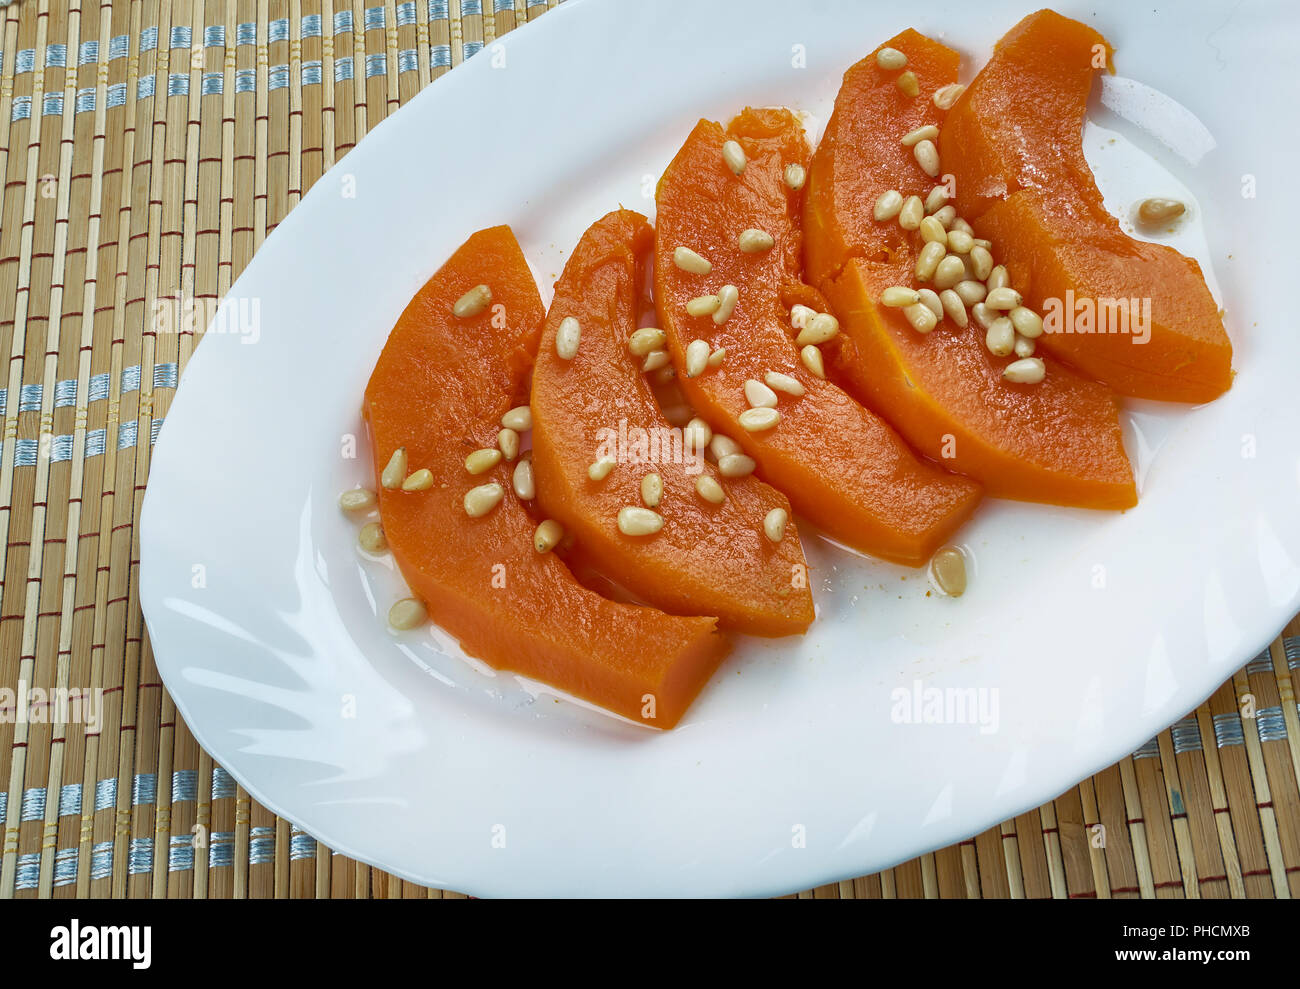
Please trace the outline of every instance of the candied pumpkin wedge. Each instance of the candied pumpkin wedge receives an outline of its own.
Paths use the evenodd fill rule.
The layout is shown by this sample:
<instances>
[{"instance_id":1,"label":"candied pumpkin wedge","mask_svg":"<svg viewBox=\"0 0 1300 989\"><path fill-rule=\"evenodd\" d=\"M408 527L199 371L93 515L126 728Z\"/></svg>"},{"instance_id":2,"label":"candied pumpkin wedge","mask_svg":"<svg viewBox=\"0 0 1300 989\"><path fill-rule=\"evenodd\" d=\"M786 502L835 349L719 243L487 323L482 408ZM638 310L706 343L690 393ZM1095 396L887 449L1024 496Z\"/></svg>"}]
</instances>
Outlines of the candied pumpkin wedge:
<instances>
[{"instance_id":1,"label":"candied pumpkin wedge","mask_svg":"<svg viewBox=\"0 0 1300 989\"><path fill-rule=\"evenodd\" d=\"M539 680L639 722L659 728L673 727L710 676L728 647L712 617L672 617L654 608L615 603L579 585L559 556L534 549L534 522L513 492L507 461L474 476L465 467L468 453L495 446L503 414L527 401L528 377L545 313L533 277L509 226L497 226L473 234L415 295L391 332L366 389L364 413L371 430L382 524L395 560L412 592L425 602L431 619L459 640L466 652L497 668ZM429 470L432 482L422 490L388 489L382 483L384 469L397 449L405 449L408 471ZM503 492L497 505L478 517L468 515L464 499L473 488L495 483ZM478 285L487 285L492 299L470 315L453 315L457 302Z\"/></svg>"},{"instance_id":2,"label":"candied pumpkin wedge","mask_svg":"<svg viewBox=\"0 0 1300 989\"><path fill-rule=\"evenodd\" d=\"M682 389L695 409L757 462L761 478L785 492L797 511L839 541L887 560L921 566L972 512L981 495L978 484L919 459L888 424L804 364L783 298L801 295L800 191L786 183L787 166L794 165L794 187L810 155L802 127L790 110L746 109L724 130L718 123L700 120L658 184L654 283L657 309ZM726 353L695 376L687 352L693 343L697 352ZM710 263L708 273L687 255L674 262L679 246L695 252ZM721 305L711 314L691 315L712 306L694 299L717 296Z\"/></svg>"},{"instance_id":3,"label":"candied pumpkin wedge","mask_svg":"<svg viewBox=\"0 0 1300 989\"><path fill-rule=\"evenodd\" d=\"M1082 129L1094 74L1108 67L1110 46L1096 30L1047 9L1027 16L1000 40L991 58L951 110L938 139L944 170L954 175L957 209L980 236L994 241L996 256L1008 269L1012 285L1049 321L1041 346L1126 396L1198 403L1216 398L1231 386L1232 347L1198 263L1170 247L1133 239L1106 209L1082 150Z\"/></svg>"},{"instance_id":4,"label":"candied pumpkin wedge","mask_svg":"<svg viewBox=\"0 0 1300 989\"><path fill-rule=\"evenodd\" d=\"M944 127L943 112L930 95L957 80L959 57L955 51L910 29L882 45L903 52L920 85L921 95L909 99L897 87L898 71L880 68L874 52L846 71L826 132L809 168L804 201L805 258L808 278L822 291L841 320L843 342L827 351L834 373L855 396L884 417L919 451L981 481L989 494L1006 498L1102 509L1123 509L1137 503L1133 474L1123 446L1118 403L1111 390L1054 361L1043 381L1032 385L1009 384L1001 374L1015 356L994 357L984 344L985 330L973 319L959 328L949 315L933 332L918 334L900 309L879 304L882 293L891 286L923 286L914 275L921 236L903 229L897 218L876 221L872 212L877 198L888 189L924 199L935 184L900 138L925 125Z\"/></svg>"},{"instance_id":5,"label":"candied pumpkin wedge","mask_svg":"<svg viewBox=\"0 0 1300 989\"><path fill-rule=\"evenodd\" d=\"M803 552L792 521L776 543L765 535L764 522L772 511L789 520L790 506L785 496L753 476L724 476L704 459L705 433L675 428L663 417L641 366L645 358L641 338L631 346L644 356L629 351L654 234L644 215L618 209L587 229L562 271L543 329L532 383L532 461L538 501L546 516L560 521L575 538L574 553L638 597L669 612L717 616L722 627L769 637L803 632L815 617ZM662 528L649 535L627 535L619 527L621 509L648 508L662 518ZM702 478L711 480L724 497L718 504L696 491ZM608 474L597 480L589 476L589 467L604 456L615 461ZM577 349L568 349L576 327Z\"/></svg>"}]
</instances>

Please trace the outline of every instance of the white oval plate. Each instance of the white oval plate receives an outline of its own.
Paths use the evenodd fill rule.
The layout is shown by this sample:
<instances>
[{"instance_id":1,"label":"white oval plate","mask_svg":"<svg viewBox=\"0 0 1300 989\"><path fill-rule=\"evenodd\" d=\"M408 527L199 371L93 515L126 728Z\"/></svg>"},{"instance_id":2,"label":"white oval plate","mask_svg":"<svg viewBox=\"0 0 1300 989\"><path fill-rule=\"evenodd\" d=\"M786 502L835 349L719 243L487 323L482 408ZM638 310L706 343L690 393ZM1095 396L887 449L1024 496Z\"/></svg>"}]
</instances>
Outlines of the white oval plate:
<instances>
[{"instance_id":1,"label":"white oval plate","mask_svg":"<svg viewBox=\"0 0 1300 989\"><path fill-rule=\"evenodd\" d=\"M1296 100L1286 50L1296 37L1294 11L1273 5L1180 5L1176 16L1118 4L1104 15L1070 4L1115 42L1120 70L1191 109L1210 137L1176 113L1163 145L1107 112L1089 132L1090 156L1115 207L1183 185L1197 198L1181 246L1213 268L1236 348L1237 381L1228 396L1202 409L1132 405L1126 429L1141 481L1141 506L1116 515L989 501L960 536L974 560L970 592L957 602L930 595L926 577L808 540L819 619L804 640L741 642L677 730L660 734L622 723L466 662L438 630L392 636L382 618L401 586L386 561L364 561L335 497L370 474L357 409L373 362L410 295L472 230L503 221L514 225L547 295L568 248L588 224L620 202L651 213L653 183L699 116L725 119L744 105L792 104L824 122L845 67L909 24L963 48L968 78L1025 8L998 3L911 8L850 2L622 3L582 0L522 28L441 79L372 133L315 186L258 253L230 293L249 318L208 334L190 362L154 456L142 523L141 595L160 672L194 735L256 799L339 851L421 883L479 894L770 894L864 873L956 841L1053 797L1186 714L1263 645L1300 606L1300 406L1291 283L1276 259L1290 257L1269 218L1287 215L1297 131L1276 126ZM925 724L929 689L984 702ZM1144 90L1118 87L1113 103L1136 117L1156 105Z\"/></svg>"}]
</instances>

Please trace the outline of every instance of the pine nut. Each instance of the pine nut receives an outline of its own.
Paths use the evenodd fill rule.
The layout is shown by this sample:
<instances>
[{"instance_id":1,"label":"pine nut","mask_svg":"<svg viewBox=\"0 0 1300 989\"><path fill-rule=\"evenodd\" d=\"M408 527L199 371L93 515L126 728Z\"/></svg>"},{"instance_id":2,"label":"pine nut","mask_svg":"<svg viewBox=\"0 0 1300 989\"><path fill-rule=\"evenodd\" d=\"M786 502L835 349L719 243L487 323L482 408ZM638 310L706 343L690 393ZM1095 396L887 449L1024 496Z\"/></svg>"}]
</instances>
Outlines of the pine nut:
<instances>
[{"instance_id":1,"label":"pine nut","mask_svg":"<svg viewBox=\"0 0 1300 989\"><path fill-rule=\"evenodd\" d=\"M482 474L499 464L503 457L502 450L491 448L477 449L465 458L465 468L472 475Z\"/></svg>"},{"instance_id":2,"label":"pine nut","mask_svg":"<svg viewBox=\"0 0 1300 989\"><path fill-rule=\"evenodd\" d=\"M375 507L377 500L375 493L368 489L359 487L342 493L338 500L339 507L346 512L353 512L369 510Z\"/></svg>"},{"instance_id":3,"label":"pine nut","mask_svg":"<svg viewBox=\"0 0 1300 989\"><path fill-rule=\"evenodd\" d=\"M725 499L725 493L720 483L710 475L706 474L698 477L695 484L696 493L705 500L714 504L721 504Z\"/></svg>"},{"instance_id":4,"label":"pine nut","mask_svg":"<svg viewBox=\"0 0 1300 989\"><path fill-rule=\"evenodd\" d=\"M828 313L818 313L808 321L804 328L797 336L796 343L801 347L810 344L821 344L833 338L839 331L838 319Z\"/></svg>"},{"instance_id":5,"label":"pine nut","mask_svg":"<svg viewBox=\"0 0 1300 989\"><path fill-rule=\"evenodd\" d=\"M719 303L712 315L713 322L721 326L731 315L738 301L739 293L736 286L728 284L719 289L717 296Z\"/></svg>"},{"instance_id":6,"label":"pine nut","mask_svg":"<svg viewBox=\"0 0 1300 989\"><path fill-rule=\"evenodd\" d=\"M931 189L926 198L925 203L925 211L927 215L932 214L936 212L947 204L949 198L949 194L946 185L937 185Z\"/></svg>"},{"instance_id":7,"label":"pine nut","mask_svg":"<svg viewBox=\"0 0 1300 989\"><path fill-rule=\"evenodd\" d=\"M906 147L911 147L923 140L935 141L939 135L939 128L934 125L924 125L913 130L904 135L901 141L902 145Z\"/></svg>"},{"instance_id":8,"label":"pine nut","mask_svg":"<svg viewBox=\"0 0 1300 989\"><path fill-rule=\"evenodd\" d=\"M682 270L692 274L703 275L710 273L712 268L711 262L690 248L683 246L678 246L674 249L673 258L675 266Z\"/></svg>"},{"instance_id":9,"label":"pine nut","mask_svg":"<svg viewBox=\"0 0 1300 989\"><path fill-rule=\"evenodd\" d=\"M497 439L497 444L505 461L513 461L518 454L520 441L518 432L507 427L500 430Z\"/></svg>"},{"instance_id":10,"label":"pine nut","mask_svg":"<svg viewBox=\"0 0 1300 989\"><path fill-rule=\"evenodd\" d=\"M712 429L706 421L699 417L695 417L690 419L683 431L683 441L689 443L689 449L694 452L699 452L708 447L713 436Z\"/></svg>"},{"instance_id":11,"label":"pine nut","mask_svg":"<svg viewBox=\"0 0 1300 989\"><path fill-rule=\"evenodd\" d=\"M921 250L918 255L915 267L915 276L920 281L928 281L934 274L940 261L944 258L946 251L945 243L938 241L929 241Z\"/></svg>"},{"instance_id":12,"label":"pine nut","mask_svg":"<svg viewBox=\"0 0 1300 989\"><path fill-rule=\"evenodd\" d=\"M380 522L371 521L362 526L358 534L359 545L368 552L375 553L382 552L387 546L386 538Z\"/></svg>"},{"instance_id":13,"label":"pine nut","mask_svg":"<svg viewBox=\"0 0 1300 989\"><path fill-rule=\"evenodd\" d=\"M925 217L919 225L920 234L924 243L937 242L944 244L946 249L947 232L942 223L934 217Z\"/></svg>"},{"instance_id":14,"label":"pine nut","mask_svg":"<svg viewBox=\"0 0 1300 989\"><path fill-rule=\"evenodd\" d=\"M464 497L464 507L467 514L472 518L479 518L491 512L500 502L504 495L504 490L498 482L490 482L471 489Z\"/></svg>"},{"instance_id":15,"label":"pine nut","mask_svg":"<svg viewBox=\"0 0 1300 989\"><path fill-rule=\"evenodd\" d=\"M650 378L653 383L660 385L667 385L675 379L676 373L674 368L670 365L666 365L658 368L650 374Z\"/></svg>"},{"instance_id":16,"label":"pine nut","mask_svg":"<svg viewBox=\"0 0 1300 989\"><path fill-rule=\"evenodd\" d=\"M898 78L896 83L900 91L910 98L914 98L919 95L920 89L918 79L913 71L907 70L902 73Z\"/></svg>"},{"instance_id":17,"label":"pine nut","mask_svg":"<svg viewBox=\"0 0 1300 989\"><path fill-rule=\"evenodd\" d=\"M949 254L942 259L937 266L933 278L935 288L942 290L951 288L963 281L966 275L965 266L960 256Z\"/></svg>"},{"instance_id":18,"label":"pine nut","mask_svg":"<svg viewBox=\"0 0 1300 989\"><path fill-rule=\"evenodd\" d=\"M747 164L745 152L739 143L734 140L727 140L722 147L722 156L727 165L734 174L738 176L744 172Z\"/></svg>"},{"instance_id":19,"label":"pine nut","mask_svg":"<svg viewBox=\"0 0 1300 989\"><path fill-rule=\"evenodd\" d=\"M629 337L627 346L630 353L635 356L643 356L655 350L663 349L666 343L666 334L663 330L652 327L645 327L634 331Z\"/></svg>"},{"instance_id":20,"label":"pine nut","mask_svg":"<svg viewBox=\"0 0 1300 989\"><path fill-rule=\"evenodd\" d=\"M764 374L764 381L767 386L775 391L799 397L805 394L805 388L798 380L789 375L779 372L769 371Z\"/></svg>"},{"instance_id":21,"label":"pine nut","mask_svg":"<svg viewBox=\"0 0 1300 989\"><path fill-rule=\"evenodd\" d=\"M907 58L902 52L891 47L883 47L876 54L876 62L879 67L888 71L892 71L903 68L907 63Z\"/></svg>"},{"instance_id":22,"label":"pine nut","mask_svg":"<svg viewBox=\"0 0 1300 989\"><path fill-rule=\"evenodd\" d=\"M663 350L655 350L647 354L642 363L641 369L643 373L647 373L659 370L667 366L670 361L670 357L667 351Z\"/></svg>"},{"instance_id":23,"label":"pine nut","mask_svg":"<svg viewBox=\"0 0 1300 989\"><path fill-rule=\"evenodd\" d=\"M1010 311L1009 316L1018 333L1025 338L1034 339L1040 336L1043 331L1043 322L1041 317L1033 311L1023 306L1017 306Z\"/></svg>"},{"instance_id":24,"label":"pine nut","mask_svg":"<svg viewBox=\"0 0 1300 989\"><path fill-rule=\"evenodd\" d=\"M778 398L774 391L764 384L754 379L749 379L744 382L744 391L747 401L751 408L775 408L778 403Z\"/></svg>"},{"instance_id":25,"label":"pine nut","mask_svg":"<svg viewBox=\"0 0 1300 989\"><path fill-rule=\"evenodd\" d=\"M931 140L922 140L913 147L913 154L917 163L929 177L937 177L940 173L940 160L938 150Z\"/></svg>"},{"instance_id":26,"label":"pine nut","mask_svg":"<svg viewBox=\"0 0 1300 989\"><path fill-rule=\"evenodd\" d=\"M663 481L658 473L649 473L642 478L640 485L640 490L643 503L650 508L656 508L660 503L663 493Z\"/></svg>"},{"instance_id":27,"label":"pine nut","mask_svg":"<svg viewBox=\"0 0 1300 989\"><path fill-rule=\"evenodd\" d=\"M925 288L918 291L920 304L924 305L933 312L937 320L942 320L943 314L943 308L939 295L931 289Z\"/></svg>"},{"instance_id":28,"label":"pine nut","mask_svg":"<svg viewBox=\"0 0 1300 989\"><path fill-rule=\"evenodd\" d=\"M933 214L943 225L946 229L956 220L956 209L951 205L944 205Z\"/></svg>"},{"instance_id":29,"label":"pine nut","mask_svg":"<svg viewBox=\"0 0 1300 989\"><path fill-rule=\"evenodd\" d=\"M882 193L875 202L873 216L876 221L889 221L898 215L903 205L903 195L896 190L891 189Z\"/></svg>"},{"instance_id":30,"label":"pine nut","mask_svg":"<svg viewBox=\"0 0 1300 989\"><path fill-rule=\"evenodd\" d=\"M991 292L996 289L1005 288L1009 287L1009 275L1004 265L998 265L992 268L988 276L985 280L987 288Z\"/></svg>"},{"instance_id":31,"label":"pine nut","mask_svg":"<svg viewBox=\"0 0 1300 989\"><path fill-rule=\"evenodd\" d=\"M548 519L541 522L535 529L533 540L534 550L540 554L546 553L554 549L563 538L564 534L563 526L555 520Z\"/></svg>"},{"instance_id":32,"label":"pine nut","mask_svg":"<svg viewBox=\"0 0 1300 989\"><path fill-rule=\"evenodd\" d=\"M532 416L530 406L524 405L513 408L504 414L500 421L502 426L520 432L532 429Z\"/></svg>"},{"instance_id":33,"label":"pine nut","mask_svg":"<svg viewBox=\"0 0 1300 989\"><path fill-rule=\"evenodd\" d=\"M938 320L933 311L926 305L919 303L902 310L905 316L916 331L923 334L929 333L937 326Z\"/></svg>"},{"instance_id":34,"label":"pine nut","mask_svg":"<svg viewBox=\"0 0 1300 989\"><path fill-rule=\"evenodd\" d=\"M825 379L824 361L821 351L814 345L810 344L802 347L800 354L804 366L815 376L820 379Z\"/></svg>"},{"instance_id":35,"label":"pine nut","mask_svg":"<svg viewBox=\"0 0 1300 989\"><path fill-rule=\"evenodd\" d=\"M940 300L946 315L960 328L968 327L969 319L964 302L954 289L948 289L940 292Z\"/></svg>"},{"instance_id":36,"label":"pine nut","mask_svg":"<svg viewBox=\"0 0 1300 989\"><path fill-rule=\"evenodd\" d=\"M1014 383L1035 384L1041 382L1045 376L1045 366L1043 360L1034 356L1015 361L1007 366L1003 372L1003 378Z\"/></svg>"},{"instance_id":37,"label":"pine nut","mask_svg":"<svg viewBox=\"0 0 1300 989\"><path fill-rule=\"evenodd\" d=\"M767 232L754 228L748 228L741 233L738 238L738 248L745 253L756 253L768 250L774 246L774 238Z\"/></svg>"},{"instance_id":38,"label":"pine nut","mask_svg":"<svg viewBox=\"0 0 1300 989\"><path fill-rule=\"evenodd\" d=\"M972 248L969 255L974 271L975 278L982 282L989 278L993 267L993 258L987 249L977 246Z\"/></svg>"},{"instance_id":39,"label":"pine nut","mask_svg":"<svg viewBox=\"0 0 1300 989\"><path fill-rule=\"evenodd\" d=\"M935 106L941 109L947 110L951 108L966 89L965 85L958 83L951 83L937 89L933 94L932 99Z\"/></svg>"},{"instance_id":40,"label":"pine nut","mask_svg":"<svg viewBox=\"0 0 1300 989\"><path fill-rule=\"evenodd\" d=\"M973 229L969 223L960 217L955 217L949 226L949 231L959 231L969 235L974 239L974 233Z\"/></svg>"},{"instance_id":41,"label":"pine nut","mask_svg":"<svg viewBox=\"0 0 1300 989\"><path fill-rule=\"evenodd\" d=\"M957 223L962 221L958 220L954 222L954 228L948 231L946 237L948 250L957 254L968 254L974 245L973 239L969 233L955 228Z\"/></svg>"},{"instance_id":42,"label":"pine nut","mask_svg":"<svg viewBox=\"0 0 1300 989\"><path fill-rule=\"evenodd\" d=\"M880 301L884 306L898 308L915 304L921 300L919 294L916 290L903 286L892 286L885 289L881 294Z\"/></svg>"},{"instance_id":43,"label":"pine nut","mask_svg":"<svg viewBox=\"0 0 1300 989\"><path fill-rule=\"evenodd\" d=\"M964 280L956 285L954 289L956 293L967 306L982 302L986 295L986 288L981 281L971 280Z\"/></svg>"},{"instance_id":44,"label":"pine nut","mask_svg":"<svg viewBox=\"0 0 1300 989\"><path fill-rule=\"evenodd\" d=\"M388 616L388 623L393 629L401 631L411 630L425 623L428 618L427 609L423 603L413 598L406 598L398 601L391 607Z\"/></svg>"},{"instance_id":45,"label":"pine nut","mask_svg":"<svg viewBox=\"0 0 1300 989\"><path fill-rule=\"evenodd\" d=\"M707 342L701 339L694 339L687 346L685 356L685 372L687 377L692 378L702 374L706 368L709 357L709 346Z\"/></svg>"},{"instance_id":46,"label":"pine nut","mask_svg":"<svg viewBox=\"0 0 1300 989\"><path fill-rule=\"evenodd\" d=\"M531 460L526 459L520 461L516 465L512 474L512 487L517 497L525 501L534 499L536 492L536 485Z\"/></svg>"},{"instance_id":47,"label":"pine nut","mask_svg":"<svg viewBox=\"0 0 1300 989\"><path fill-rule=\"evenodd\" d=\"M806 177L806 172L803 166L797 163L792 163L787 165L784 171L784 182L789 189L796 191L803 187Z\"/></svg>"},{"instance_id":48,"label":"pine nut","mask_svg":"<svg viewBox=\"0 0 1300 989\"><path fill-rule=\"evenodd\" d=\"M791 309L791 326L795 329L801 330L805 328L807 321L817 315L817 311L805 305L799 304L795 304Z\"/></svg>"},{"instance_id":49,"label":"pine nut","mask_svg":"<svg viewBox=\"0 0 1300 989\"><path fill-rule=\"evenodd\" d=\"M685 307L688 314L696 317L710 315L718 309L720 302L718 295L702 295L688 301Z\"/></svg>"},{"instance_id":50,"label":"pine nut","mask_svg":"<svg viewBox=\"0 0 1300 989\"><path fill-rule=\"evenodd\" d=\"M718 464L719 473L724 477L732 478L746 476L752 473L756 468L756 462L745 454L732 454L720 458Z\"/></svg>"},{"instance_id":51,"label":"pine nut","mask_svg":"<svg viewBox=\"0 0 1300 989\"><path fill-rule=\"evenodd\" d=\"M603 457L590 464L588 470L588 475L591 480L596 481L603 481L610 473L615 465L615 460L610 457Z\"/></svg>"},{"instance_id":52,"label":"pine nut","mask_svg":"<svg viewBox=\"0 0 1300 989\"><path fill-rule=\"evenodd\" d=\"M726 355L726 347L719 347L710 354L707 363L709 368L718 368L723 362Z\"/></svg>"},{"instance_id":53,"label":"pine nut","mask_svg":"<svg viewBox=\"0 0 1300 989\"><path fill-rule=\"evenodd\" d=\"M651 510L644 508L632 506L628 506L619 510L617 520L619 530L625 535L634 536L652 535L660 531L665 523L661 515Z\"/></svg>"},{"instance_id":54,"label":"pine nut","mask_svg":"<svg viewBox=\"0 0 1300 989\"><path fill-rule=\"evenodd\" d=\"M1014 347L1014 353L1019 358L1026 358L1032 356L1036 349L1036 345L1035 340L1018 335Z\"/></svg>"},{"instance_id":55,"label":"pine nut","mask_svg":"<svg viewBox=\"0 0 1300 989\"><path fill-rule=\"evenodd\" d=\"M990 251L992 246L992 241L984 238L973 238L973 244Z\"/></svg>"},{"instance_id":56,"label":"pine nut","mask_svg":"<svg viewBox=\"0 0 1300 989\"><path fill-rule=\"evenodd\" d=\"M1162 224L1173 220L1182 215L1186 209L1185 205L1180 201L1166 198L1149 198L1141 202L1138 209L1138 219L1140 224L1150 227Z\"/></svg>"},{"instance_id":57,"label":"pine nut","mask_svg":"<svg viewBox=\"0 0 1300 989\"><path fill-rule=\"evenodd\" d=\"M388 463L381 474L381 484L385 489L394 490L400 487L407 474L407 456L405 448L401 447L394 451Z\"/></svg>"},{"instance_id":58,"label":"pine nut","mask_svg":"<svg viewBox=\"0 0 1300 989\"><path fill-rule=\"evenodd\" d=\"M578 351L581 333L581 327L579 321L573 317L565 317L561 322L557 330L555 341L556 356L564 360L572 360Z\"/></svg>"},{"instance_id":59,"label":"pine nut","mask_svg":"<svg viewBox=\"0 0 1300 989\"><path fill-rule=\"evenodd\" d=\"M959 549L948 547L938 551L932 559L930 570L935 584L942 593L953 598L960 597L967 589L967 575L964 556Z\"/></svg>"},{"instance_id":60,"label":"pine nut","mask_svg":"<svg viewBox=\"0 0 1300 989\"><path fill-rule=\"evenodd\" d=\"M742 428L749 432L759 432L773 428L780 420L780 413L774 408L750 408L740 414L738 421Z\"/></svg>"},{"instance_id":61,"label":"pine nut","mask_svg":"<svg viewBox=\"0 0 1300 989\"><path fill-rule=\"evenodd\" d=\"M978 302L971 306L971 314L980 327L987 330L991 327L993 323L998 317L994 311L988 309L983 302Z\"/></svg>"},{"instance_id":62,"label":"pine nut","mask_svg":"<svg viewBox=\"0 0 1300 989\"><path fill-rule=\"evenodd\" d=\"M763 524L763 530L767 539L775 544L782 541L788 521L788 512L782 508L774 508L766 514Z\"/></svg>"},{"instance_id":63,"label":"pine nut","mask_svg":"<svg viewBox=\"0 0 1300 989\"><path fill-rule=\"evenodd\" d=\"M709 450L713 455L715 459L719 461L725 457L743 452L741 446L735 441L724 434L714 433L709 444Z\"/></svg>"},{"instance_id":64,"label":"pine nut","mask_svg":"<svg viewBox=\"0 0 1300 989\"><path fill-rule=\"evenodd\" d=\"M924 217L924 206L919 196L912 195L906 199L898 215L900 227L905 230L914 230L918 229Z\"/></svg>"},{"instance_id":65,"label":"pine nut","mask_svg":"<svg viewBox=\"0 0 1300 989\"><path fill-rule=\"evenodd\" d=\"M472 288L459 298L453 307L453 314L459 318L467 318L479 315L491 304L492 296L490 288L485 284L481 284Z\"/></svg>"},{"instance_id":66,"label":"pine nut","mask_svg":"<svg viewBox=\"0 0 1300 989\"><path fill-rule=\"evenodd\" d=\"M985 340L986 347L994 356L1003 357L1010 355L1013 351L1015 340L1015 332L1010 320L1005 317L997 317L987 329Z\"/></svg>"},{"instance_id":67,"label":"pine nut","mask_svg":"<svg viewBox=\"0 0 1300 989\"><path fill-rule=\"evenodd\" d=\"M420 469L408 476L400 485L400 489L407 492L427 490L432 487L434 481L432 472L427 469Z\"/></svg>"},{"instance_id":68,"label":"pine nut","mask_svg":"<svg viewBox=\"0 0 1300 989\"><path fill-rule=\"evenodd\" d=\"M998 310L1011 310L1021 305L1022 298L1019 292L1006 287L996 287L990 289L985 299L985 304L988 308Z\"/></svg>"}]
</instances>

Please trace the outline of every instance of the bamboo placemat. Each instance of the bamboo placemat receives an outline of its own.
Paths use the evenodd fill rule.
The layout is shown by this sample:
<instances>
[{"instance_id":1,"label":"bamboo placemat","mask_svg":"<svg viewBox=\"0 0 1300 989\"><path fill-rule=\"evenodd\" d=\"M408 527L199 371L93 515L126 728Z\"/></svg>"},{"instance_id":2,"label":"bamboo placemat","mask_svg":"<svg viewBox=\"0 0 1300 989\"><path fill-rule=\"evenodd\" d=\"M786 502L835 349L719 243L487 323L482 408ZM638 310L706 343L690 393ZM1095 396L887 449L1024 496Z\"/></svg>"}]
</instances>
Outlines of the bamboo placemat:
<instances>
[{"instance_id":1,"label":"bamboo placemat","mask_svg":"<svg viewBox=\"0 0 1300 989\"><path fill-rule=\"evenodd\" d=\"M154 333L150 323L155 298L218 299L305 190L371 128L436 78L558 0L420 0L364 6L362 0L174 0L120 0L116 4L22 0L3 9L0 98L0 353L6 358L0 396L4 427L0 469L0 688L104 688L104 707L98 732L47 706L53 721L14 723L15 698L0 726L0 895L7 897L452 897L458 894L418 887L338 855L255 803L194 741L159 680L137 598L138 522L152 445L196 339L193 333ZM1196 710L1131 755L1045 805L965 841L884 872L798 894L810 897L1289 897L1300 891L1300 726L1291 673L1300 665L1300 620Z\"/></svg>"}]
</instances>

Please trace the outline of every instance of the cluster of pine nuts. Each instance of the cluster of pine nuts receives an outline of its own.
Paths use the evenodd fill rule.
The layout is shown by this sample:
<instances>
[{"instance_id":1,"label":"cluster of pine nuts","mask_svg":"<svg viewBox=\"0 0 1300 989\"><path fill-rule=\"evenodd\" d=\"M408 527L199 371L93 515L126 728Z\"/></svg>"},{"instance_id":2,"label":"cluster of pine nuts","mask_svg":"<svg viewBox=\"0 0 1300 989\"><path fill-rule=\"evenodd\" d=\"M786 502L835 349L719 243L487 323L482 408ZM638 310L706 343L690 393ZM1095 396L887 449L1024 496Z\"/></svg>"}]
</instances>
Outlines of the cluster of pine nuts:
<instances>
[{"instance_id":1,"label":"cluster of pine nuts","mask_svg":"<svg viewBox=\"0 0 1300 989\"><path fill-rule=\"evenodd\" d=\"M946 318L964 330L972 317L985 333L985 347L996 357L1016 356L1003 370L1003 378L1012 383L1035 384L1045 379L1045 362L1033 356L1044 325L1040 315L1022 304L1022 295L1011 288L1006 267L994 262L991 241L974 237L973 229L948 202L947 186L937 184L923 198L890 189L880 194L873 207L873 218L879 222L897 221L903 230L918 232L921 242L913 274L922 287L892 286L881 292L880 304L900 309L917 333L930 333ZM936 144L940 129L928 124L903 135L901 144L912 148L918 164L932 178L941 172ZM945 95L944 103L957 97Z\"/></svg>"}]
</instances>

